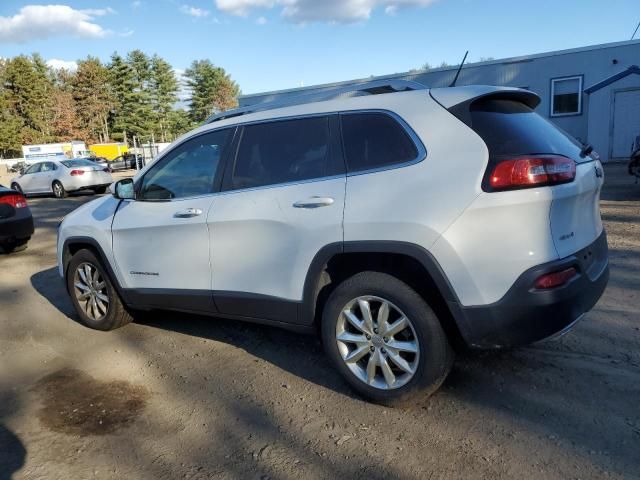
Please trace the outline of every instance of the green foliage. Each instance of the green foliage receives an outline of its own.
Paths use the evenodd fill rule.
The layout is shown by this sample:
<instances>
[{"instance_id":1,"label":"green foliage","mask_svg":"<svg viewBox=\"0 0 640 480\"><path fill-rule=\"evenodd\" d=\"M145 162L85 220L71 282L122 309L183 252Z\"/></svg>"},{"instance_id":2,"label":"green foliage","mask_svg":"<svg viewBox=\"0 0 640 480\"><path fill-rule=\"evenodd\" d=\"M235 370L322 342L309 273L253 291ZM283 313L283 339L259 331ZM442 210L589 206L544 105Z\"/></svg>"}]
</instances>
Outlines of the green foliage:
<instances>
[{"instance_id":1,"label":"green foliage","mask_svg":"<svg viewBox=\"0 0 640 480\"><path fill-rule=\"evenodd\" d=\"M97 58L89 56L84 60L78 62L78 68L75 74L64 81L70 86L69 90L73 97L78 118L86 132L85 136L90 143L109 140L109 115L114 105L114 100L109 77L109 71ZM68 76L64 72L62 76Z\"/></svg>"},{"instance_id":2,"label":"green foliage","mask_svg":"<svg viewBox=\"0 0 640 480\"><path fill-rule=\"evenodd\" d=\"M192 95L190 105L190 113L191 117L194 122L202 122L212 114L230 109L237 106L237 98L240 91L238 86L230 77L223 68L214 66L209 60L193 61L190 68L186 70L185 75L187 79L187 85L192 89Z\"/></svg>"},{"instance_id":3,"label":"green foliage","mask_svg":"<svg viewBox=\"0 0 640 480\"><path fill-rule=\"evenodd\" d=\"M208 60L194 62L188 72L188 84L193 92L188 112L178 104L179 81L172 66L158 55L150 57L140 50L133 50L124 57L115 52L107 64L92 56L79 61L76 72L50 69L40 55L20 56L10 59L0 59L0 155L6 157L19 156L22 144L55 142L76 139L90 143L116 141L132 142L134 135L140 143L151 141L171 141L192 128L207 117L211 112L225 110L236 106L239 88L222 68L216 67Z\"/></svg>"}]
</instances>

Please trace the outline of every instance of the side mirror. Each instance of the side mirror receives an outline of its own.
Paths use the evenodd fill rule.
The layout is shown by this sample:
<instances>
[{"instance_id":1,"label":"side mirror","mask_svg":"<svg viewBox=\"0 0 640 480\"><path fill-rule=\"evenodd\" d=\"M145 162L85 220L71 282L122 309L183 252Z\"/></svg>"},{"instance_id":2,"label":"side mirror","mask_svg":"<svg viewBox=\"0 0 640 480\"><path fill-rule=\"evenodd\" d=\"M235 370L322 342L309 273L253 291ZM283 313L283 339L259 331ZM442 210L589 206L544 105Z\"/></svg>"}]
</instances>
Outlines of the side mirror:
<instances>
[{"instance_id":1,"label":"side mirror","mask_svg":"<svg viewBox=\"0 0 640 480\"><path fill-rule=\"evenodd\" d=\"M123 179L116 182L109 188L111 192L115 198L127 200L128 199L134 200L135 196L134 183L132 178L126 178L128 179Z\"/></svg>"}]
</instances>

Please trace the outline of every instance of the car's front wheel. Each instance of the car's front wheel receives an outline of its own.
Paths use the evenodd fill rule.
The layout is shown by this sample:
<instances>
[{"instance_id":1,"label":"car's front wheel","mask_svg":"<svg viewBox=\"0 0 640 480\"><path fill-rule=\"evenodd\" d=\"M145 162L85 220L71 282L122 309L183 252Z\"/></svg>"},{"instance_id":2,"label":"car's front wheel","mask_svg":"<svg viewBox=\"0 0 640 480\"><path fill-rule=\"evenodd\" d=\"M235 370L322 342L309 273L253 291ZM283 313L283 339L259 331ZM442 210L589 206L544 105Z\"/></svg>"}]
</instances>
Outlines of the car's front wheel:
<instances>
[{"instance_id":1,"label":"car's front wheel","mask_svg":"<svg viewBox=\"0 0 640 480\"><path fill-rule=\"evenodd\" d=\"M107 191L107 187L106 186L102 186L94 189L95 193L98 194L103 194Z\"/></svg>"},{"instance_id":2,"label":"car's front wheel","mask_svg":"<svg viewBox=\"0 0 640 480\"><path fill-rule=\"evenodd\" d=\"M392 405L426 397L437 390L446 377L452 365L453 353L446 336L434 312L420 295L405 283L390 275L378 272L361 272L346 280L335 288L325 304L322 321L322 337L325 350L333 363L353 388L366 398L382 404Z\"/></svg>"},{"instance_id":3,"label":"car's front wheel","mask_svg":"<svg viewBox=\"0 0 640 480\"><path fill-rule=\"evenodd\" d=\"M109 276L102 263L91 250L81 249L73 256L69 264L66 276L67 288L76 311L82 323L88 327L99 330L111 330L119 328L132 321L132 317L123 304Z\"/></svg>"},{"instance_id":4,"label":"car's front wheel","mask_svg":"<svg viewBox=\"0 0 640 480\"><path fill-rule=\"evenodd\" d=\"M22 194L23 192L19 184L14 182L14 183L11 184L11 189L12 189Z\"/></svg>"}]
</instances>

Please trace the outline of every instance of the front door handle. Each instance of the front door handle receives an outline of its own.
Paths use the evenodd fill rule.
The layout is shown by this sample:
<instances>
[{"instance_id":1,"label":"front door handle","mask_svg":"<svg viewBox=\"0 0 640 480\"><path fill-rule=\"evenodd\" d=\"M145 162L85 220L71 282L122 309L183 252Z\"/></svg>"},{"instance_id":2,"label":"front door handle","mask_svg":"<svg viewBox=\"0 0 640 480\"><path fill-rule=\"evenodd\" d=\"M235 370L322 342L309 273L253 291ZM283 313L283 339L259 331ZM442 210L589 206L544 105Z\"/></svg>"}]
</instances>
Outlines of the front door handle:
<instances>
[{"instance_id":1,"label":"front door handle","mask_svg":"<svg viewBox=\"0 0 640 480\"><path fill-rule=\"evenodd\" d=\"M298 208L313 209L332 205L334 203L334 199L330 197L313 196L306 200L297 201L293 205L293 207Z\"/></svg>"},{"instance_id":2,"label":"front door handle","mask_svg":"<svg viewBox=\"0 0 640 480\"><path fill-rule=\"evenodd\" d=\"M196 208L189 208L175 213L174 216L176 218L190 218L198 216L202 214L204 212L200 209Z\"/></svg>"}]
</instances>

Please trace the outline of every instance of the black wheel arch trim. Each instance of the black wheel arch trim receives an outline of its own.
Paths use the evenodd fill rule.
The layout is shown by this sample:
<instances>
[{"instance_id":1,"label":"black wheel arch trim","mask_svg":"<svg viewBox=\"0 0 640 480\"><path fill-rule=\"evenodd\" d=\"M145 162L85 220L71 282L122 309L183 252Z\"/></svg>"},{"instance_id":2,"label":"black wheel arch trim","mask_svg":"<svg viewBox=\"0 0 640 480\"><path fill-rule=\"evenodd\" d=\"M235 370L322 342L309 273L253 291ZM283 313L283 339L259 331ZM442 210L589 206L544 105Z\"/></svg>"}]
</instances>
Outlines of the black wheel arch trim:
<instances>
[{"instance_id":1,"label":"black wheel arch trim","mask_svg":"<svg viewBox=\"0 0 640 480\"><path fill-rule=\"evenodd\" d=\"M303 298L298 315L298 322L302 325L311 325L315 322L317 292L319 281L324 267L335 255L353 253L368 253L397 254L407 256L419 262L431 277L447 305L456 324L461 330L466 331L465 317L458 298L440 265L430 252L421 246L408 242L379 240L381 241L353 241L337 242L326 246L318 252L311 263L305 282Z\"/></svg>"},{"instance_id":2,"label":"black wheel arch trim","mask_svg":"<svg viewBox=\"0 0 640 480\"><path fill-rule=\"evenodd\" d=\"M62 253L63 269L65 281L67 276L69 264L71 260L70 247L73 245L83 245L91 247L97 254L104 268L106 269L112 283L121 297L126 303L126 297L124 294L124 290L121 286L103 249L97 241L93 237L79 236L75 236L73 237L69 237L64 241Z\"/></svg>"}]
</instances>

